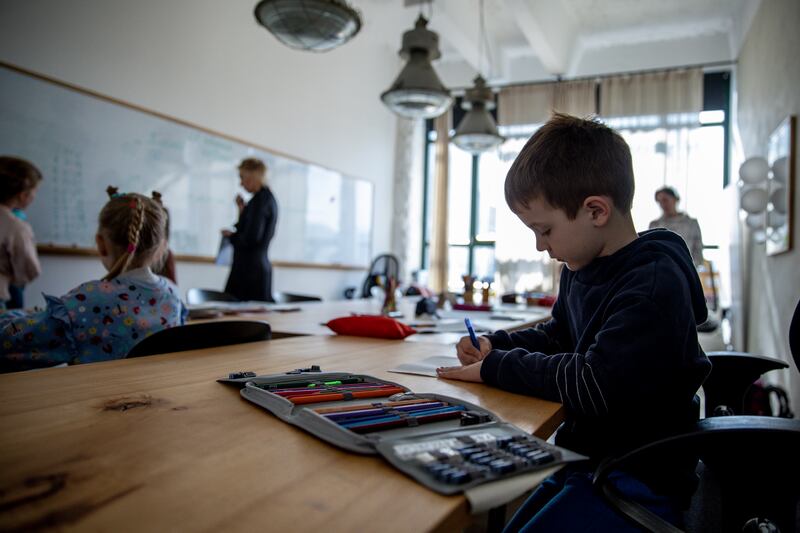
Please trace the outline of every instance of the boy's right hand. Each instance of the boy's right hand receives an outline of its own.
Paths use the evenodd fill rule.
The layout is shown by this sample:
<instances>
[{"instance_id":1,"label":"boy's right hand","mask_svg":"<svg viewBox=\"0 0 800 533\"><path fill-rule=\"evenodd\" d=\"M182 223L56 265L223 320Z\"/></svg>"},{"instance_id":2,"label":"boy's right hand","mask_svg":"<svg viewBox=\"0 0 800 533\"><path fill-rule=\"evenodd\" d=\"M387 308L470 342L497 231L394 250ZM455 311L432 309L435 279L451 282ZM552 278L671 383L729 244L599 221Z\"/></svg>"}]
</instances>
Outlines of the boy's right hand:
<instances>
[{"instance_id":1,"label":"boy's right hand","mask_svg":"<svg viewBox=\"0 0 800 533\"><path fill-rule=\"evenodd\" d=\"M468 365L483 360L487 354L491 351L492 347L491 343L487 337L483 336L477 337L480 346L480 350L477 350L473 345L469 336L465 336L460 339L456 345L457 356L462 365Z\"/></svg>"}]
</instances>

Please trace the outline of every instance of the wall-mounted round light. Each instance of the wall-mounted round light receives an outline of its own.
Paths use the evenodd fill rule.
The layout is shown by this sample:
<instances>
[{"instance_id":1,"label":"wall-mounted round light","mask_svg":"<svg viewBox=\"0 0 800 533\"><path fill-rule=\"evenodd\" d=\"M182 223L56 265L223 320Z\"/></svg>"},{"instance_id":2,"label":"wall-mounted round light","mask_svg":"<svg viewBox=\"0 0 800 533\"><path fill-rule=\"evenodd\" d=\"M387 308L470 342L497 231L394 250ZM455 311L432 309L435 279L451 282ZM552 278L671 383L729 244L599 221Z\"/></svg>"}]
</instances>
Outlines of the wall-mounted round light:
<instances>
[{"instance_id":1,"label":"wall-mounted round light","mask_svg":"<svg viewBox=\"0 0 800 533\"><path fill-rule=\"evenodd\" d=\"M415 28L404 33L402 47L399 53L402 58L408 61L390 88L381 95L381 100L396 114L410 118L431 118L441 115L452 105L452 97L432 67L431 61L440 57L438 34L427 29L427 21L421 14L415 23Z\"/></svg>"},{"instance_id":2,"label":"wall-mounted round light","mask_svg":"<svg viewBox=\"0 0 800 533\"><path fill-rule=\"evenodd\" d=\"M765 222L765 217L764 213L749 213L745 218L745 222L747 226L751 229L755 230L759 229L763 229Z\"/></svg>"},{"instance_id":3,"label":"wall-mounted round light","mask_svg":"<svg viewBox=\"0 0 800 533\"><path fill-rule=\"evenodd\" d=\"M760 213L766 209L768 201L768 196L766 190L756 187L741 191L740 204L742 209L749 213Z\"/></svg>"},{"instance_id":4,"label":"wall-mounted round light","mask_svg":"<svg viewBox=\"0 0 800 533\"><path fill-rule=\"evenodd\" d=\"M300 50L323 52L331 50L345 43L358 33L361 27L360 13L341 0L262 0L256 6L254 12L257 21L285 45Z\"/></svg>"},{"instance_id":5,"label":"wall-mounted round light","mask_svg":"<svg viewBox=\"0 0 800 533\"><path fill-rule=\"evenodd\" d=\"M768 162L762 157L751 157L742 163L739 170L739 174L742 181L748 184L754 184L763 183L767 179L770 168Z\"/></svg>"}]
</instances>

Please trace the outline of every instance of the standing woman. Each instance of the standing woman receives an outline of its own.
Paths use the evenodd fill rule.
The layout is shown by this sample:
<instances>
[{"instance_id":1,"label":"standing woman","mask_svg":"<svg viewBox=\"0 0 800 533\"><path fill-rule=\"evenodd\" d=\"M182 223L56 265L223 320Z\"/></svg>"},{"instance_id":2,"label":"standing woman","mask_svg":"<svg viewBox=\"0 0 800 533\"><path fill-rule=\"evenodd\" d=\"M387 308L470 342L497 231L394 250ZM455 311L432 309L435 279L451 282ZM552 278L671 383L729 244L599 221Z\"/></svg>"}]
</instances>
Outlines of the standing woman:
<instances>
[{"instance_id":1,"label":"standing woman","mask_svg":"<svg viewBox=\"0 0 800 533\"><path fill-rule=\"evenodd\" d=\"M272 294L272 268L268 255L269 244L274 235L277 219L278 209L275 197L265 183L267 167L260 159L249 158L242 161L238 168L242 187L254 196L246 203L240 194L235 199L239 210L239 219L235 226L235 233L224 229L221 234L230 238L234 250L232 265L225 291L241 300L274 302Z\"/></svg>"},{"instance_id":2,"label":"standing woman","mask_svg":"<svg viewBox=\"0 0 800 533\"><path fill-rule=\"evenodd\" d=\"M655 192L655 199L662 210L662 216L650 223L649 228L665 228L674 232L681 236L686 243L695 265L699 266L703 265L703 244L701 231L697 220L676 209L680 198L673 188L664 186Z\"/></svg>"}]
</instances>

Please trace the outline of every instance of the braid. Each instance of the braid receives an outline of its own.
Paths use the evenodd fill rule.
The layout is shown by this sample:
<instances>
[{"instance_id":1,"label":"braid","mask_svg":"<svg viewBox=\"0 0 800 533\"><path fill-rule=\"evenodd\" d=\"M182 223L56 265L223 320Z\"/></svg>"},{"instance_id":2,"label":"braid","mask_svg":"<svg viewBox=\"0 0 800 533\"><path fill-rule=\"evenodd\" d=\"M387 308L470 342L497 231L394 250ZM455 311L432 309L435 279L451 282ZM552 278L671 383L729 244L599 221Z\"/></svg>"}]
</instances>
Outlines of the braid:
<instances>
[{"instance_id":1,"label":"braid","mask_svg":"<svg viewBox=\"0 0 800 533\"><path fill-rule=\"evenodd\" d=\"M144 221L144 211L145 207L141 199L134 195L130 195L130 202L129 206L133 213L128 226L127 237L128 243L126 251L120 256L109 271L104 280L110 280L127 270L136 253L137 246L139 242L140 234Z\"/></svg>"},{"instance_id":2,"label":"braid","mask_svg":"<svg viewBox=\"0 0 800 533\"><path fill-rule=\"evenodd\" d=\"M136 248L139 242L140 234L144 221L144 204L137 196L132 197L130 206L133 211L133 216L130 222L128 230L128 247L126 251L127 259L123 268L122 272L126 271L128 266L136 253Z\"/></svg>"},{"instance_id":3,"label":"braid","mask_svg":"<svg viewBox=\"0 0 800 533\"><path fill-rule=\"evenodd\" d=\"M119 193L116 187L110 187L106 190L110 198L99 214L98 221L99 228L98 233L102 233L110 247L114 263L103 280L109 281L130 269L155 264L160 260L166 245L166 232L168 217L165 209L160 203L160 194L154 191L153 198L134 193Z\"/></svg>"}]
</instances>

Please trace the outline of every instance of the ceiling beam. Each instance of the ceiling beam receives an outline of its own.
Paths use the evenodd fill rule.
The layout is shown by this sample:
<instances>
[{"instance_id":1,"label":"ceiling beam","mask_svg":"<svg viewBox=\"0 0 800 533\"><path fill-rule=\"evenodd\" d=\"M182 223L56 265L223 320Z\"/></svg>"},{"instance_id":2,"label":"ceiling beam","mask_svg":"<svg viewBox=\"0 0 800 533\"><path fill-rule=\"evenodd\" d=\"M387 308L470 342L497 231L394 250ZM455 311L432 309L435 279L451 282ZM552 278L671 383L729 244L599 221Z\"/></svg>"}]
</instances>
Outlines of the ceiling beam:
<instances>
[{"instance_id":1,"label":"ceiling beam","mask_svg":"<svg viewBox=\"0 0 800 533\"><path fill-rule=\"evenodd\" d=\"M509 12L513 13L515 21L539 60L548 72L554 75L561 75L565 73L571 53L576 33L576 26L572 16L565 8L561 2L555 2L547 0L504 0Z\"/></svg>"},{"instance_id":2,"label":"ceiling beam","mask_svg":"<svg viewBox=\"0 0 800 533\"><path fill-rule=\"evenodd\" d=\"M447 4L442 3L436 6L438 8L431 22L432 29L438 32L440 39L456 50L462 60L469 64L478 73L480 64L479 55L478 38L476 34L477 29L477 17L474 24L465 23L463 20L456 21L444 7ZM452 61L454 58L443 55L443 61ZM476 28L476 30L471 32L465 31L464 27L469 28L469 27Z\"/></svg>"},{"instance_id":3,"label":"ceiling beam","mask_svg":"<svg viewBox=\"0 0 800 533\"><path fill-rule=\"evenodd\" d=\"M486 36L489 46L480 47L479 22L479 2L475 0L466 1L462 0L440 0L435 4L430 26L433 30L438 32L442 41L455 51L457 55L448 55L446 49L443 45L442 62L464 62L476 72L481 74L490 82L502 76L497 73L502 67L499 55L499 46L497 40L493 37L490 28L486 26Z\"/></svg>"},{"instance_id":4,"label":"ceiling beam","mask_svg":"<svg viewBox=\"0 0 800 533\"><path fill-rule=\"evenodd\" d=\"M673 42L689 38L694 38L699 36L721 34L729 35L734 22L728 17L713 17L711 18L661 24L651 24L609 31L599 32L583 35L578 38L566 72L566 76L574 76L581 65L584 56L587 52L607 48L622 46L633 46L657 42Z\"/></svg>"},{"instance_id":5,"label":"ceiling beam","mask_svg":"<svg viewBox=\"0 0 800 533\"><path fill-rule=\"evenodd\" d=\"M745 2L741 9L736 11L733 16L732 29L730 33L730 39L729 43L731 59L736 59L739 55L746 36L749 30L753 20L761 4L761 0L751 0Z\"/></svg>"}]
</instances>

